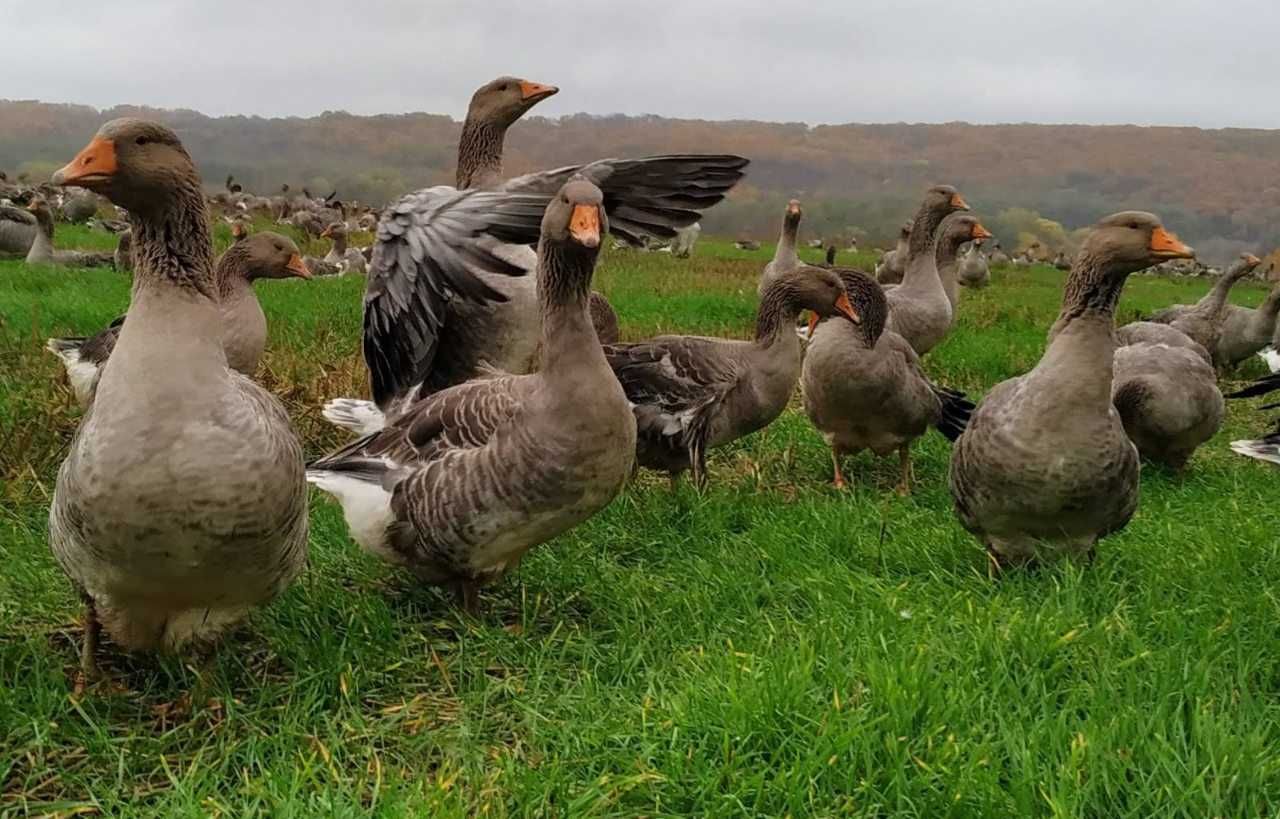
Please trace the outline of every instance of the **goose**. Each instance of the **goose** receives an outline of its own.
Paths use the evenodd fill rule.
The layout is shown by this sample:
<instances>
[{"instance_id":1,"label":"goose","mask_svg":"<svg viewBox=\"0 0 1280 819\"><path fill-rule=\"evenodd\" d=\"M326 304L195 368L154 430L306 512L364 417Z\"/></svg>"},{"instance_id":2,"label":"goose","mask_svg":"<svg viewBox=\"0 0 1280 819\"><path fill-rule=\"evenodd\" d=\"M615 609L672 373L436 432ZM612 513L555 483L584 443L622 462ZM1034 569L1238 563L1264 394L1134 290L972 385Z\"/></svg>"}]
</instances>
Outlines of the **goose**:
<instances>
[{"instance_id":1,"label":"goose","mask_svg":"<svg viewBox=\"0 0 1280 819\"><path fill-rule=\"evenodd\" d=\"M1161 463L1176 471L1182 470L1194 451L1213 436L1222 425L1225 401L1217 385L1214 367L1191 344L1198 343L1188 338L1189 344L1141 343L1119 346L1114 353L1112 400L1125 431L1142 458Z\"/></svg>"},{"instance_id":2,"label":"goose","mask_svg":"<svg viewBox=\"0 0 1280 819\"><path fill-rule=\"evenodd\" d=\"M421 228L430 215L424 208L439 201L436 188L412 193L385 209L379 224L365 297L363 350L376 407L345 397L327 403L323 414L332 424L366 432L370 418L396 413L420 397L496 369L512 373L530 372L537 362L541 315L537 307L534 252L527 246L537 239L538 222L532 218L505 231L462 244L457 252L430 244L431 236ZM685 154L632 159L609 159L501 180L502 135L534 98L546 98L549 86L500 79L493 94L481 89L473 99L459 145L457 188L444 190L491 190L532 195L548 202L570 177L578 173L603 190L611 233L635 245L650 237L672 237L677 230L700 220L703 211L718 203L742 177L748 161L738 156Z\"/></svg>"},{"instance_id":3,"label":"goose","mask_svg":"<svg viewBox=\"0 0 1280 819\"><path fill-rule=\"evenodd\" d=\"M883 284L900 284L905 272L906 261L909 255L909 243L914 220L909 220L901 226L896 247L886 253L882 258L881 263L876 272L877 281Z\"/></svg>"},{"instance_id":4,"label":"goose","mask_svg":"<svg viewBox=\"0 0 1280 819\"><path fill-rule=\"evenodd\" d=\"M825 265L829 268L834 268L838 251L836 246L834 243L827 246L825 254Z\"/></svg>"},{"instance_id":5,"label":"goose","mask_svg":"<svg viewBox=\"0 0 1280 819\"><path fill-rule=\"evenodd\" d=\"M351 273L362 275L367 274L367 268L364 257L359 250L348 246L348 236L346 224L341 221L335 221L328 225L320 235L321 238L329 238L332 242L332 247L330 251L324 258L324 262L338 266L343 274Z\"/></svg>"},{"instance_id":6,"label":"goose","mask_svg":"<svg viewBox=\"0 0 1280 819\"><path fill-rule=\"evenodd\" d=\"M958 317L959 290L960 286L959 271L962 262L961 249L979 242L991 234L971 213L959 211L945 218L935 233L933 252L935 267L950 308L950 323L953 327ZM890 292L898 288L889 285L885 291Z\"/></svg>"},{"instance_id":7,"label":"goose","mask_svg":"<svg viewBox=\"0 0 1280 819\"><path fill-rule=\"evenodd\" d=\"M229 368L248 376L255 374L267 341L267 320L253 290L253 283L259 279L312 278L302 261L298 249L290 238L271 232L262 232L245 239L237 239L217 261L214 273L222 322L221 337ZM45 347L63 361L74 396L82 407L88 407L95 386L120 334L126 316L121 316L92 337L69 337L49 339Z\"/></svg>"},{"instance_id":8,"label":"goose","mask_svg":"<svg viewBox=\"0 0 1280 819\"><path fill-rule=\"evenodd\" d=\"M340 501L352 536L363 548L406 567L425 583L453 588L465 612L478 614L478 589L496 580L528 550L576 526L610 503L624 486L633 468L636 426L624 393L609 369L588 315L590 285L601 239L608 226L605 193L582 176L573 175L548 204L540 197L516 207L546 210L541 220L537 270L543 353L539 369L526 375L493 375L442 390L423 399L375 433L313 463L307 479ZM430 200L427 219L451 219L450 206L524 199L498 193L459 200L457 191L439 188L418 195ZM477 229L503 230L495 211L476 209L458 217L476 221Z\"/></svg>"},{"instance_id":9,"label":"goose","mask_svg":"<svg viewBox=\"0 0 1280 819\"><path fill-rule=\"evenodd\" d=\"M955 318L954 297L945 285L938 270L935 242L943 219L957 211L970 209L955 188L941 184L928 189L912 222L905 271L901 283L887 288L890 317L887 327L901 335L920 356L937 346L945 336ZM985 227L970 238L982 238L989 235ZM947 243L942 243L944 249L951 246Z\"/></svg>"},{"instance_id":10,"label":"goose","mask_svg":"<svg viewBox=\"0 0 1280 819\"><path fill-rule=\"evenodd\" d=\"M807 308L823 316L839 314L853 321L859 320L836 272L820 267L802 266L773 280L759 303L754 340L748 341L689 336L662 336L643 342L606 346L604 355L634 408L638 429L638 465L667 472L674 483L685 469L691 469L697 487L706 487L706 451L765 428L781 414L794 392L801 370L801 343L794 329L799 313Z\"/></svg>"},{"instance_id":11,"label":"goose","mask_svg":"<svg viewBox=\"0 0 1280 819\"><path fill-rule=\"evenodd\" d=\"M1277 316L1280 312L1280 284L1276 284L1258 307L1253 309L1229 304L1226 309L1226 318L1222 326L1215 356L1215 363L1221 368L1233 367L1271 345L1277 336Z\"/></svg>"},{"instance_id":12,"label":"goose","mask_svg":"<svg viewBox=\"0 0 1280 819\"><path fill-rule=\"evenodd\" d=\"M64 199L60 208L63 218L68 222L75 224L84 223L96 215L99 203L98 197L91 192L85 191L69 193Z\"/></svg>"},{"instance_id":13,"label":"goose","mask_svg":"<svg viewBox=\"0 0 1280 819\"><path fill-rule=\"evenodd\" d=\"M801 264L796 247L798 228L803 214L799 200L791 199L785 210L782 228L773 258L765 267L758 285L758 294L761 298L770 285L780 277L799 268Z\"/></svg>"},{"instance_id":14,"label":"goose","mask_svg":"<svg viewBox=\"0 0 1280 819\"><path fill-rule=\"evenodd\" d=\"M1231 442L1230 447L1236 453L1258 460L1280 465L1280 421L1271 432L1255 440L1242 439ZM1266 395L1280 388L1280 374L1272 373L1258 379L1243 389L1227 395L1228 399L1240 399ZM1270 404L1263 409L1273 408L1276 404Z\"/></svg>"},{"instance_id":15,"label":"goose","mask_svg":"<svg viewBox=\"0 0 1280 819\"><path fill-rule=\"evenodd\" d=\"M1176 327L1194 339L1212 353L1216 350L1231 308L1228 302L1229 292L1235 284L1252 273L1261 263L1260 258L1245 252L1220 276L1206 295L1193 305L1177 304L1156 312L1151 317L1149 321Z\"/></svg>"},{"instance_id":16,"label":"goose","mask_svg":"<svg viewBox=\"0 0 1280 819\"><path fill-rule=\"evenodd\" d=\"M988 259L989 266L996 267L1010 265L1011 259L1003 249L999 241L993 239L993 244L991 253Z\"/></svg>"},{"instance_id":17,"label":"goose","mask_svg":"<svg viewBox=\"0 0 1280 819\"><path fill-rule=\"evenodd\" d=\"M619 321L617 313L604 295L594 290L590 292L589 305L589 314L599 342L603 345L617 344L620 337Z\"/></svg>"},{"instance_id":18,"label":"goose","mask_svg":"<svg viewBox=\"0 0 1280 819\"><path fill-rule=\"evenodd\" d=\"M1098 539L1123 528L1137 509L1140 459L1113 405L1114 311L1126 278L1133 273L1165 259L1190 258L1194 252L1164 228L1156 216L1141 212L1121 212L1100 220L1085 239L1065 285L1061 311L1049 334L1048 346L1038 364L1029 373L997 384L978 405L952 452L949 485L960 523L986 546L996 567L1024 562L1056 552L1092 554Z\"/></svg>"},{"instance_id":19,"label":"goose","mask_svg":"<svg viewBox=\"0 0 1280 819\"><path fill-rule=\"evenodd\" d=\"M127 229L120 233L117 240L117 247L113 254L113 265L116 270L121 272L132 271L134 267L132 253L132 232Z\"/></svg>"},{"instance_id":20,"label":"goose","mask_svg":"<svg viewBox=\"0 0 1280 819\"><path fill-rule=\"evenodd\" d=\"M35 214L26 209L0 202L0 254L25 257L29 252L39 230L39 226Z\"/></svg>"},{"instance_id":21,"label":"goose","mask_svg":"<svg viewBox=\"0 0 1280 819\"><path fill-rule=\"evenodd\" d=\"M671 254L677 258L689 258L701 233L700 223L696 222L677 231L676 235L671 244Z\"/></svg>"},{"instance_id":22,"label":"goose","mask_svg":"<svg viewBox=\"0 0 1280 819\"><path fill-rule=\"evenodd\" d=\"M882 289L874 280L858 271L843 269L837 271L859 322L811 319L801 378L805 412L831 448L835 487L844 489L846 482L841 470L841 457L868 449L881 458L899 452L901 476L898 492L909 495L911 483L910 444L933 426L952 442L961 434L973 406L962 394L934 385L922 372L918 355L900 335L884 329L888 318L888 304Z\"/></svg>"},{"instance_id":23,"label":"goose","mask_svg":"<svg viewBox=\"0 0 1280 819\"><path fill-rule=\"evenodd\" d=\"M1063 251L1059 251L1055 256L1052 263L1055 268L1062 271L1070 271L1072 268L1072 264L1066 253Z\"/></svg>"},{"instance_id":24,"label":"goose","mask_svg":"<svg viewBox=\"0 0 1280 819\"><path fill-rule=\"evenodd\" d=\"M72 161L53 175L53 184L87 187L129 211L137 262L128 317L59 472L49 516L49 540L54 557L84 598L87 612L80 667L87 679L96 675L95 651L101 630L127 651L178 650L191 643L211 643L255 607L279 595L305 567L307 552L307 494L301 445L279 400L246 377L229 369L223 346L207 212L197 168L174 132L158 123L124 117L106 123Z\"/></svg>"},{"instance_id":25,"label":"goose","mask_svg":"<svg viewBox=\"0 0 1280 819\"><path fill-rule=\"evenodd\" d=\"M968 211L968 206L956 190L949 186L937 186L928 192L913 223L906 272L902 284L886 289L890 308L889 328L906 339L920 356L925 354L944 339L954 324L955 316L953 305L957 297L953 266L956 249L965 241L990 236L989 232L975 220L954 220L945 235L940 229L948 216L959 211ZM941 253L946 277L945 284L939 268L939 255Z\"/></svg>"},{"instance_id":26,"label":"goose","mask_svg":"<svg viewBox=\"0 0 1280 819\"><path fill-rule=\"evenodd\" d=\"M70 250L56 250L53 245L54 231L54 223L52 211L44 197L35 196L28 207L36 219L39 227L26 258L27 264L37 264L76 267L114 266L114 253L105 253Z\"/></svg>"},{"instance_id":27,"label":"goose","mask_svg":"<svg viewBox=\"0 0 1280 819\"><path fill-rule=\"evenodd\" d=\"M757 251L761 248L761 244L759 241L748 239L740 239L733 242L736 249L748 251Z\"/></svg>"},{"instance_id":28,"label":"goose","mask_svg":"<svg viewBox=\"0 0 1280 819\"><path fill-rule=\"evenodd\" d=\"M1187 349L1197 358L1208 364L1212 365L1212 358L1205 348L1181 331L1169 325L1145 321L1137 321L1116 329L1116 340L1119 347L1138 345L1154 345Z\"/></svg>"},{"instance_id":29,"label":"goose","mask_svg":"<svg viewBox=\"0 0 1280 819\"><path fill-rule=\"evenodd\" d=\"M985 288L990 282L989 262L982 249L982 239L971 242L961 255L956 270L957 279L960 285L976 289Z\"/></svg>"}]
</instances>

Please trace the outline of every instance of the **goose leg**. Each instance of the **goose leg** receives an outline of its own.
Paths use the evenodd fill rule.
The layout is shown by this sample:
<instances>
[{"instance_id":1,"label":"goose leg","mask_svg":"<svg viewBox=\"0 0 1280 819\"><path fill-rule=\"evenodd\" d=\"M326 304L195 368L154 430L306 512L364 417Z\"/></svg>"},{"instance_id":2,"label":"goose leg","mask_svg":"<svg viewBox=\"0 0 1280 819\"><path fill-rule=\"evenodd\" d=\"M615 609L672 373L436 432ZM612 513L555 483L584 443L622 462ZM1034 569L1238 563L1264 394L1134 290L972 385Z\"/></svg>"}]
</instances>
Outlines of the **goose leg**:
<instances>
[{"instance_id":1,"label":"goose leg","mask_svg":"<svg viewBox=\"0 0 1280 819\"><path fill-rule=\"evenodd\" d=\"M85 600L84 631L80 660L80 669L85 682L94 681L98 676L99 672L96 659L101 627L93 600L86 595Z\"/></svg>"},{"instance_id":2,"label":"goose leg","mask_svg":"<svg viewBox=\"0 0 1280 819\"><path fill-rule=\"evenodd\" d=\"M838 447L832 445L831 452L834 476L833 484L836 489L846 489L847 483L841 471L840 461L842 454Z\"/></svg>"},{"instance_id":3,"label":"goose leg","mask_svg":"<svg viewBox=\"0 0 1280 819\"><path fill-rule=\"evenodd\" d=\"M903 496L908 496L911 492L912 476L912 468L909 445L905 445L899 448L900 466L900 481L897 488L897 492Z\"/></svg>"},{"instance_id":4,"label":"goose leg","mask_svg":"<svg viewBox=\"0 0 1280 819\"><path fill-rule=\"evenodd\" d=\"M457 602L464 612L473 617L480 617L480 610L477 584L469 580L460 580L455 582L454 589Z\"/></svg>"}]
</instances>

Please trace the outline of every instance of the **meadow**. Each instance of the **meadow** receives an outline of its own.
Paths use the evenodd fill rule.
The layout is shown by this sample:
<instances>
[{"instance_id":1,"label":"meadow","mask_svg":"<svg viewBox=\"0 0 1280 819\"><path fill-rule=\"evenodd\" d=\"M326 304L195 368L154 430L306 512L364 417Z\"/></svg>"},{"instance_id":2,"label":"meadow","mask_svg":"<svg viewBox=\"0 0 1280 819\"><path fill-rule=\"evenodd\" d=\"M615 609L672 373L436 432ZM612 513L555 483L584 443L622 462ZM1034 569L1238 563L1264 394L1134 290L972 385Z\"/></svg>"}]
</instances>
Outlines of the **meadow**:
<instances>
[{"instance_id":1,"label":"meadow","mask_svg":"<svg viewBox=\"0 0 1280 819\"><path fill-rule=\"evenodd\" d=\"M118 272L39 269L0 262L0 815L381 816L1258 816L1280 811L1280 598L1280 474L1229 452L1227 441L1261 433L1268 421L1253 402L1231 402L1226 426L1181 476L1144 466L1140 511L1126 530L1102 542L1094 565L1057 564L991 579L983 550L956 522L945 483L950 445L934 432L915 446L917 486L909 498L895 494L896 461L849 460L850 490L832 489L828 452L798 403L768 429L713 454L707 493L645 474L596 518L528 555L517 572L483 593L484 617L466 619L445 595L361 552L348 538L338 506L313 492L310 570L278 601L257 613L210 659L107 657L108 683L75 693L80 606L47 550L45 517L57 467L80 415L45 338L94 332L126 307L130 282ZM362 279L262 282L258 286L272 332L260 378L285 402L312 457L343 439L318 414L326 397L367 393L358 343ZM756 279L769 253L703 241L692 259L608 251L596 279L619 313L626 340L674 331L747 337L753 325ZM978 396L1036 363L1059 304L1063 273L1042 268L997 270L989 290L962 292L959 327L925 362L935 379ZM1131 277L1119 320L1201 296L1208 283ZM60 227L59 244L112 246L107 235ZM1256 284L1237 286L1233 299L1252 306L1265 291ZM1250 361L1228 385L1262 374L1261 361Z\"/></svg>"}]
</instances>

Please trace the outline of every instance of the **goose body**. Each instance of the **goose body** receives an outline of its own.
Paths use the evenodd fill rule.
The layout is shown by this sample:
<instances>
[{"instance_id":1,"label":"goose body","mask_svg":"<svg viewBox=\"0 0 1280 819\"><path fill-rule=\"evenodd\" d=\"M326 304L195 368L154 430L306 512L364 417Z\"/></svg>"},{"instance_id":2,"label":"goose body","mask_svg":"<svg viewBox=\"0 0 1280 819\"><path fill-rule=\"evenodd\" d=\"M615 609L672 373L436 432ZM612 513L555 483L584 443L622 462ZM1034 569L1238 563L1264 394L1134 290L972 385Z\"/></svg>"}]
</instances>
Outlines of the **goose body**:
<instances>
[{"instance_id":1,"label":"goose body","mask_svg":"<svg viewBox=\"0 0 1280 819\"><path fill-rule=\"evenodd\" d=\"M696 483L704 485L706 451L764 428L779 416L789 402L801 373L801 343L793 328L800 311L807 308L825 316L840 314L850 318L853 314L838 275L824 268L803 266L772 281L759 307L754 341L745 341L692 336L663 336L644 342L605 347L606 358L634 409L638 429L637 460L641 466L668 472L673 478L692 468Z\"/></svg>"},{"instance_id":2,"label":"goose body","mask_svg":"<svg viewBox=\"0 0 1280 819\"><path fill-rule=\"evenodd\" d=\"M123 118L105 124L87 147L54 177L54 183L91 187L130 211L138 262L129 314L58 475L48 523L53 556L88 601L83 667L90 674L99 626L125 650L176 649L193 641L212 641L255 606L273 598L302 571L307 557L307 500L301 449L281 403L251 380L227 368L204 201L194 164L172 131L155 123Z\"/></svg>"},{"instance_id":3,"label":"goose body","mask_svg":"<svg viewBox=\"0 0 1280 819\"><path fill-rule=\"evenodd\" d=\"M1214 363L1221 367L1234 366L1254 355L1273 343L1277 335L1277 316L1280 312L1280 284L1276 284L1257 308L1249 308L1236 305L1226 305L1226 315L1218 342Z\"/></svg>"},{"instance_id":4,"label":"goose body","mask_svg":"<svg viewBox=\"0 0 1280 819\"><path fill-rule=\"evenodd\" d=\"M935 255L935 240L937 232L946 216L969 207L954 188L943 185L929 189L913 222L904 277L901 284L886 291L890 308L889 329L905 338L919 356L925 354L944 339L953 324L955 298L944 284L939 272Z\"/></svg>"},{"instance_id":5,"label":"goose body","mask_svg":"<svg viewBox=\"0 0 1280 819\"><path fill-rule=\"evenodd\" d=\"M960 285L976 289L985 288L990 282L990 274L988 260L981 247L981 240L970 243L959 258L957 269L957 278Z\"/></svg>"},{"instance_id":6,"label":"goose body","mask_svg":"<svg viewBox=\"0 0 1280 819\"><path fill-rule=\"evenodd\" d=\"M46 201L41 197L35 197L29 207L36 218L39 228L34 237L26 258L28 264L52 265L70 267L94 267L114 265L114 254L55 249L53 242L54 238L54 223L52 211Z\"/></svg>"},{"instance_id":7,"label":"goose body","mask_svg":"<svg viewBox=\"0 0 1280 819\"><path fill-rule=\"evenodd\" d=\"M985 545L998 564L1019 563L1056 553L1091 553L1098 539L1125 526L1137 507L1139 458L1112 403L1115 305L1128 275L1163 259L1189 257L1192 253L1149 214L1128 211L1105 218L1094 227L1077 258L1065 288L1062 309L1041 360L1029 373L997 384L979 404L952 452L950 489L961 523Z\"/></svg>"},{"instance_id":8,"label":"goose body","mask_svg":"<svg viewBox=\"0 0 1280 819\"><path fill-rule=\"evenodd\" d=\"M39 230L35 215L26 209L7 204L0 203L0 254L26 257Z\"/></svg>"},{"instance_id":9,"label":"goose body","mask_svg":"<svg viewBox=\"0 0 1280 819\"><path fill-rule=\"evenodd\" d=\"M883 292L873 280L854 270L838 270L859 323L831 319L812 327L803 362L801 382L806 413L831 447L835 486L846 485L840 467L842 456L868 449L880 457L899 452L902 473L899 491L910 492L910 444L934 425L953 441L963 430L972 406L959 394L935 386L922 372L918 355L900 335L884 330L888 309Z\"/></svg>"},{"instance_id":10,"label":"goose body","mask_svg":"<svg viewBox=\"0 0 1280 819\"><path fill-rule=\"evenodd\" d=\"M625 395L610 371L588 316L589 283L606 217L600 190L581 178L571 180L548 206L542 222L538 272L544 353L539 370L526 375L496 375L448 388L422 399L379 431L313 464L308 479L340 500L353 536L362 546L412 570L424 582L454 588L468 611L476 609L476 590L518 562L524 552L585 520L613 499L628 479L634 459L635 425ZM488 209L477 219L493 218Z\"/></svg>"},{"instance_id":11,"label":"goose body","mask_svg":"<svg viewBox=\"0 0 1280 819\"><path fill-rule=\"evenodd\" d=\"M1157 343L1140 343L1118 347L1115 353L1112 399L1126 433L1144 459L1160 462L1173 469L1182 469L1195 450L1213 436L1221 426L1224 412L1224 400L1216 382L1214 368L1190 345L1173 345Z\"/></svg>"}]
</instances>

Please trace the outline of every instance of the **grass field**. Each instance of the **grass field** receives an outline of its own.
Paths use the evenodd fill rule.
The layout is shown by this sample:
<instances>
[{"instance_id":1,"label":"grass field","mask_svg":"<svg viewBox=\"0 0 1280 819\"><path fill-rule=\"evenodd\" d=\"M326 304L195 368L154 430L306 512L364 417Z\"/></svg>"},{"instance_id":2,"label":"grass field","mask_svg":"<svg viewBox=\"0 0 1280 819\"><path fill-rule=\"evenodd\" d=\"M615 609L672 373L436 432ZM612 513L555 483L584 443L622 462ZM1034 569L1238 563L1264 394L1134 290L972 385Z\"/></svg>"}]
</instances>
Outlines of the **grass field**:
<instances>
[{"instance_id":1,"label":"grass field","mask_svg":"<svg viewBox=\"0 0 1280 819\"><path fill-rule=\"evenodd\" d=\"M276 603L257 613L202 669L173 658L112 658L106 665L116 684L73 695L80 608L46 548L45 517L55 472L79 416L44 338L95 330L126 307L129 282L118 273L36 270L5 262L0 274L0 813L196 816L535 815L1240 817L1280 812L1280 599L1280 473L1229 453L1226 442L1265 428L1256 406L1230 406L1228 424L1179 477L1145 467L1140 511L1125 531L1104 541L1094 566L1058 565L990 581L983 551L955 522L945 482L949 445L935 433L916 446L917 492L905 500L892 492L897 463L850 460L851 491L831 489L828 453L796 403L774 426L711 456L711 489L704 495L646 476L589 523L532 553L517 573L486 592L481 621L460 618L446 596L361 553L347 537L338 507L315 494L310 571ZM365 392L358 346L360 279L260 284L272 335L261 377L288 405L312 457L340 440L317 413L324 398ZM596 280L614 302L629 340L673 330L746 336L752 327L756 277L768 254L705 241L687 263L659 254L609 253ZM959 328L925 363L936 379L976 395L1035 364L1060 300L1061 273L1041 269L998 272L990 290L963 293ZM1131 278L1120 318L1203 294L1204 283ZM1248 284L1234 298L1256 305L1263 288ZM1249 362L1237 378L1259 375L1262 362Z\"/></svg>"}]
</instances>

